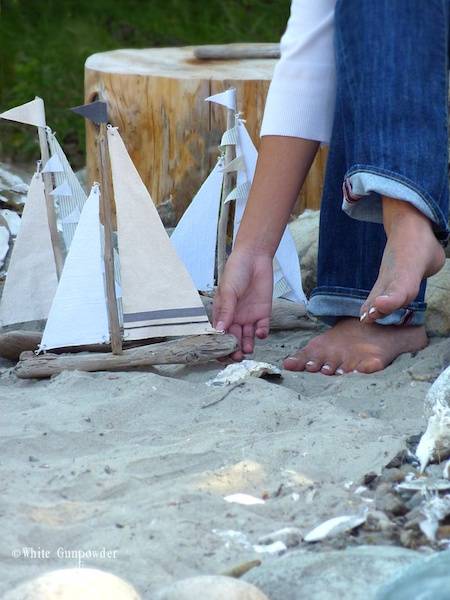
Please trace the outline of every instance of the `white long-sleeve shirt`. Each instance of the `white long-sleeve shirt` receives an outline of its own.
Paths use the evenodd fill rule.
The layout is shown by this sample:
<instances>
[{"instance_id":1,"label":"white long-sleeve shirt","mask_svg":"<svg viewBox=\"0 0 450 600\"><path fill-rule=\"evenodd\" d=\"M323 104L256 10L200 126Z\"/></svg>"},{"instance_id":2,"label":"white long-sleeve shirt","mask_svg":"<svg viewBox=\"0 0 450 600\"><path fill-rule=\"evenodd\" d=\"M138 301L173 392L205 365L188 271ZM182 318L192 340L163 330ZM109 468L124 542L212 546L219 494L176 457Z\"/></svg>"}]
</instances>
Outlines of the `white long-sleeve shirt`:
<instances>
[{"instance_id":1,"label":"white long-sleeve shirt","mask_svg":"<svg viewBox=\"0 0 450 600\"><path fill-rule=\"evenodd\" d=\"M278 135L298 137L326 142L330 139L334 112L335 92L334 27L334 12L336 0L292 0L290 18L285 32L281 39L281 57L276 66L267 98L261 131L261 135Z\"/></svg>"}]
</instances>

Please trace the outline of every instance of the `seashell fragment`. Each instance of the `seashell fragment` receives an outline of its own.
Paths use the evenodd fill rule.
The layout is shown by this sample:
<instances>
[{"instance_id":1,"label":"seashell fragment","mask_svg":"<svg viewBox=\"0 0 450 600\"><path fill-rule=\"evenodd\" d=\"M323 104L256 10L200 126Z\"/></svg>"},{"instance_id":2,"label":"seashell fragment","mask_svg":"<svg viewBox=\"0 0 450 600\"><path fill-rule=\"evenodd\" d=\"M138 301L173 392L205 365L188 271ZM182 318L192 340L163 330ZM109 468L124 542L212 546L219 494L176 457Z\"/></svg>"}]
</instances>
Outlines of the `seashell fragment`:
<instances>
[{"instance_id":1,"label":"seashell fragment","mask_svg":"<svg viewBox=\"0 0 450 600\"><path fill-rule=\"evenodd\" d=\"M320 541L328 537L332 537L344 532L352 530L365 523L367 516L367 509L365 509L362 514L358 515L342 516L330 519L324 522L315 528L305 536L304 541L309 542L313 542Z\"/></svg>"},{"instance_id":2,"label":"seashell fragment","mask_svg":"<svg viewBox=\"0 0 450 600\"><path fill-rule=\"evenodd\" d=\"M232 494L224 497L224 500L230 503L236 503L249 506L259 504L265 504L264 500L247 494L241 493L235 493L237 494Z\"/></svg>"},{"instance_id":3,"label":"seashell fragment","mask_svg":"<svg viewBox=\"0 0 450 600\"><path fill-rule=\"evenodd\" d=\"M428 423L427 428L420 440L416 450L416 455L420 463L420 472L424 471L429 462L440 462L450 456L450 367L447 367L436 380L431 387L425 399L425 412L428 417Z\"/></svg>"},{"instance_id":4,"label":"seashell fragment","mask_svg":"<svg viewBox=\"0 0 450 600\"><path fill-rule=\"evenodd\" d=\"M226 368L219 372L215 378L207 382L207 385L214 386L224 386L233 384L241 381L251 376L256 377L261 377L265 376L278 377L282 377L282 371L277 367L265 362L259 362L251 360L244 360L241 362L228 365Z\"/></svg>"},{"instance_id":5,"label":"seashell fragment","mask_svg":"<svg viewBox=\"0 0 450 600\"><path fill-rule=\"evenodd\" d=\"M430 541L435 541L437 531L439 527L439 523L445 519L450 513L450 496L447 495L443 497L437 496L432 497L422 506L421 510L425 517L425 518L419 525L421 530Z\"/></svg>"},{"instance_id":6,"label":"seashell fragment","mask_svg":"<svg viewBox=\"0 0 450 600\"><path fill-rule=\"evenodd\" d=\"M254 551L261 554L265 553L270 554L280 554L287 550L286 544L280 540L277 541L270 544L264 544L262 545L258 544L253 546Z\"/></svg>"},{"instance_id":7,"label":"seashell fragment","mask_svg":"<svg viewBox=\"0 0 450 600\"><path fill-rule=\"evenodd\" d=\"M8 228L10 232L13 237L17 236L21 223L21 218L16 212L9 209L0 210L0 217L2 217Z\"/></svg>"},{"instance_id":8,"label":"seashell fragment","mask_svg":"<svg viewBox=\"0 0 450 600\"><path fill-rule=\"evenodd\" d=\"M437 492L450 490L450 481L442 479L436 480L428 480L425 478L421 479L417 479L401 483L396 486L396 489L400 491L409 491L413 492L422 491L433 491Z\"/></svg>"}]
</instances>

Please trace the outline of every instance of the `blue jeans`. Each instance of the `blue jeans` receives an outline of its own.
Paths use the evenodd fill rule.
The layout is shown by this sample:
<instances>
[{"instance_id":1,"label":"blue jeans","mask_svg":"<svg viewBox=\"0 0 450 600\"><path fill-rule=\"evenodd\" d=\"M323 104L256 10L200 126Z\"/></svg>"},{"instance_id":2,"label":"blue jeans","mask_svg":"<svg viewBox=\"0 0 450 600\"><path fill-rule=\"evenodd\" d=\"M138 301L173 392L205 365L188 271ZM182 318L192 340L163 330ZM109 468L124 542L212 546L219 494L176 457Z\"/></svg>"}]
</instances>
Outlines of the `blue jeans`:
<instances>
[{"instance_id":1,"label":"blue jeans","mask_svg":"<svg viewBox=\"0 0 450 600\"><path fill-rule=\"evenodd\" d=\"M429 218L437 238L446 246L448 238L448 135L447 131L449 0L337 0L335 17L335 40L337 83L336 107L321 210L318 267L318 285L310 297L309 312L331 324L343 316L359 316L361 307L377 279L386 239L382 221L381 197L386 196L409 202ZM383 324L423 324L425 316L425 297L426 281L422 281L418 297L409 305L378 321Z\"/></svg>"}]
</instances>

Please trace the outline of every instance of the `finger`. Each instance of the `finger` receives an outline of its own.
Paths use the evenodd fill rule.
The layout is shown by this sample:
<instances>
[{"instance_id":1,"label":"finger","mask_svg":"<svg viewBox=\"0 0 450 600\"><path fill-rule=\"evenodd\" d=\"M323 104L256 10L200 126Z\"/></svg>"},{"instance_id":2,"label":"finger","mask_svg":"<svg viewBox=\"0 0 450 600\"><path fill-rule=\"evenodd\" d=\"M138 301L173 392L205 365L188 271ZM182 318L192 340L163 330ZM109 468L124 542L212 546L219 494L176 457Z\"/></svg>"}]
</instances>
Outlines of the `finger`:
<instances>
[{"instance_id":1,"label":"finger","mask_svg":"<svg viewBox=\"0 0 450 600\"><path fill-rule=\"evenodd\" d=\"M238 345L238 347L236 351L229 356L235 361L240 361L243 359L242 344L242 326L238 324L234 323L229 327L228 332L236 338Z\"/></svg>"},{"instance_id":2,"label":"finger","mask_svg":"<svg viewBox=\"0 0 450 600\"><path fill-rule=\"evenodd\" d=\"M225 287L221 287L218 291L214 299L213 306L213 326L219 331L225 332L232 324L237 301L236 295L232 289Z\"/></svg>"},{"instance_id":3,"label":"finger","mask_svg":"<svg viewBox=\"0 0 450 600\"><path fill-rule=\"evenodd\" d=\"M253 352L254 348L254 339L255 331L254 326L250 324L243 325L242 334L242 349L244 353L249 354Z\"/></svg>"},{"instance_id":4,"label":"finger","mask_svg":"<svg viewBox=\"0 0 450 600\"><path fill-rule=\"evenodd\" d=\"M256 323L255 328L255 335L260 339L264 339L269 335L270 325L270 319L268 318L263 318L265 319L261 319Z\"/></svg>"}]
</instances>

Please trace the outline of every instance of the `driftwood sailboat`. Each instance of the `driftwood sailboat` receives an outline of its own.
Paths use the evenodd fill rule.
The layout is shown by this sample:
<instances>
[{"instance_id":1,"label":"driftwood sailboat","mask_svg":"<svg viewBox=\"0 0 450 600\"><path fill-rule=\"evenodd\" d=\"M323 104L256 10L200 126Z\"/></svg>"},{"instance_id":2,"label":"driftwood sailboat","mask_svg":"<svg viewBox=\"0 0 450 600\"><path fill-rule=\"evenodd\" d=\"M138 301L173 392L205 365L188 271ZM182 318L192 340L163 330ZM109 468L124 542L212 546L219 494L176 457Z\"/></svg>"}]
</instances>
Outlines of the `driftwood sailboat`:
<instances>
[{"instance_id":1,"label":"driftwood sailboat","mask_svg":"<svg viewBox=\"0 0 450 600\"><path fill-rule=\"evenodd\" d=\"M31 182L22 216L20 229L12 252L6 279L0 303L0 326L9 329L7 333L0 334L0 354L13 358L18 351L35 346L40 334L35 331L24 331L27 325L46 320L56 291L66 252L70 246L80 213L86 200L86 195L71 168L55 135L46 124L44 101L37 97L32 101L1 113L0 118L27 124L37 127L41 152L41 160ZM20 332L16 329L20 323Z\"/></svg>"},{"instance_id":2,"label":"driftwood sailboat","mask_svg":"<svg viewBox=\"0 0 450 600\"><path fill-rule=\"evenodd\" d=\"M244 213L257 162L257 151L245 126L245 122L237 112L235 89L230 89L224 92L209 97L205 100L222 105L228 109L228 128L223 135L220 145L221 149L226 149L179 222L172 235L171 240L199 290L210 291L214 288L216 277L220 278L224 260L220 253L224 254L224 227L226 235L228 204L234 201L233 240L236 236ZM274 298L284 298L306 306L306 299L302 287L300 267L294 241L287 227L274 257ZM235 188L226 190L226 178L235 173ZM223 224L221 240L220 229L221 220ZM232 154L226 152L233 148Z\"/></svg>"},{"instance_id":3,"label":"driftwood sailboat","mask_svg":"<svg viewBox=\"0 0 450 600\"><path fill-rule=\"evenodd\" d=\"M102 168L102 186L95 183L81 213L49 314L39 350L80 348L94 344L111 344L113 355L65 356L25 353L17 368L17 374L22 377L44 377L65 369L107 370L152 364L193 362L227 355L236 348L234 337L216 334L210 324L201 300L193 282L171 243L149 194L130 158L117 128L107 125L106 104L103 118L98 118L99 103L94 107L88 104L82 113L89 117L90 111L95 110L101 127L99 142ZM180 340L122 351L122 342L138 342L148 339L183 336ZM118 253L114 253L112 241L112 199L108 197L110 170L117 222ZM113 262L118 259L121 278L121 303L117 302Z\"/></svg>"}]
</instances>

